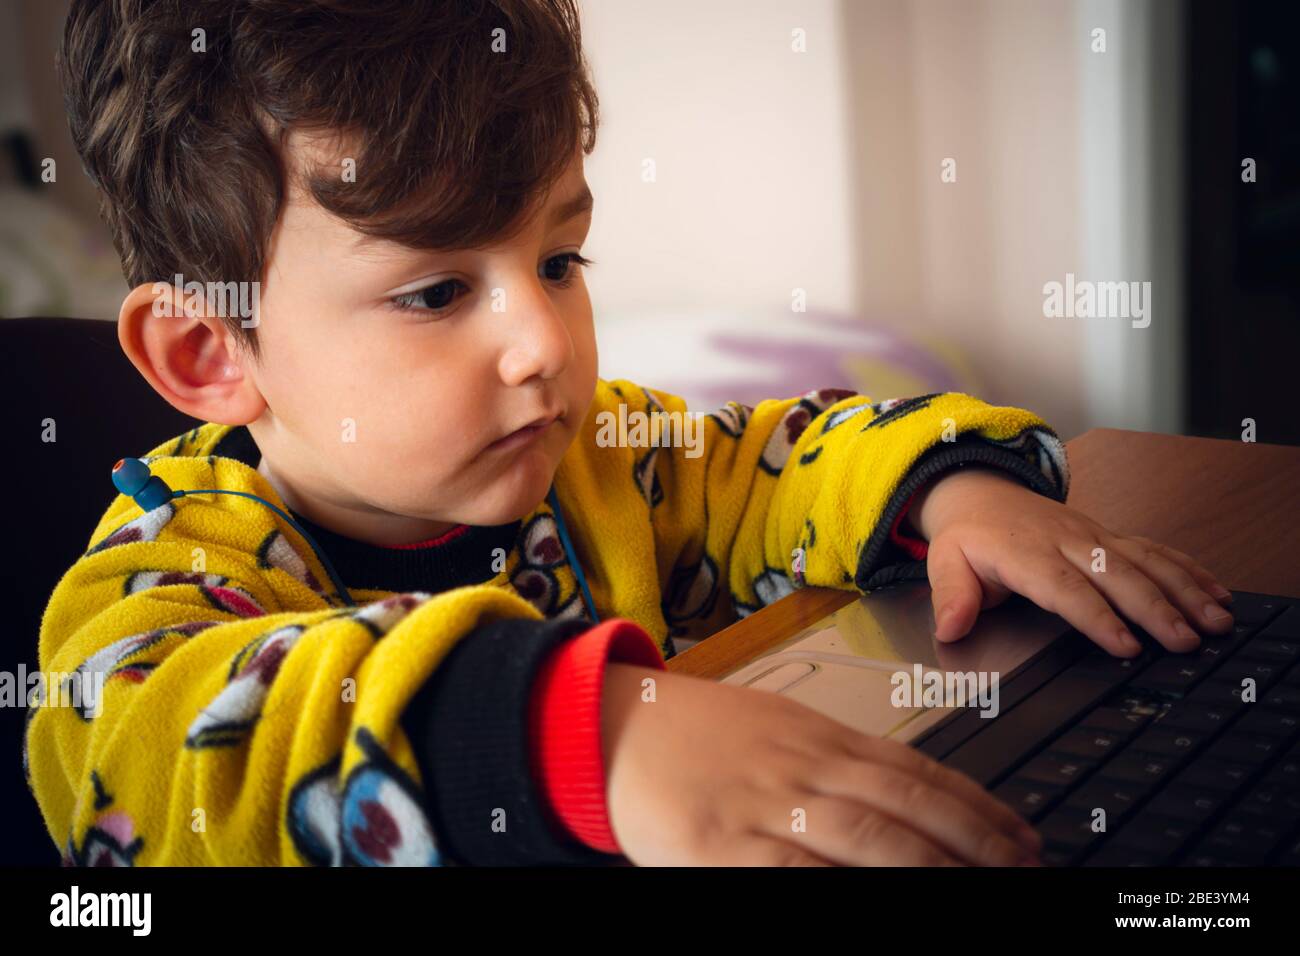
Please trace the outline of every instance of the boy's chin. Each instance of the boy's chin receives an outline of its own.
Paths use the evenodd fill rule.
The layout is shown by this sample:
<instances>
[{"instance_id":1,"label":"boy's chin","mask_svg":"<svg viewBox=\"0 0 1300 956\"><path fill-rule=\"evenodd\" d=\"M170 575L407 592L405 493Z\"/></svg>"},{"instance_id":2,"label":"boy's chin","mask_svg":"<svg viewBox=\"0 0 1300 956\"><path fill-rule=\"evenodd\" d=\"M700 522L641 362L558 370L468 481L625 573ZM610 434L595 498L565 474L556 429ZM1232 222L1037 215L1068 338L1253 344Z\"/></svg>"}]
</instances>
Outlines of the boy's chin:
<instances>
[{"instance_id":1,"label":"boy's chin","mask_svg":"<svg viewBox=\"0 0 1300 956\"><path fill-rule=\"evenodd\" d=\"M476 526L498 526L527 517L543 503L549 491L553 478L553 472L545 469L520 469L503 476L501 480L486 489L472 502L468 502L467 514L472 515L463 519L464 523Z\"/></svg>"}]
</instances>

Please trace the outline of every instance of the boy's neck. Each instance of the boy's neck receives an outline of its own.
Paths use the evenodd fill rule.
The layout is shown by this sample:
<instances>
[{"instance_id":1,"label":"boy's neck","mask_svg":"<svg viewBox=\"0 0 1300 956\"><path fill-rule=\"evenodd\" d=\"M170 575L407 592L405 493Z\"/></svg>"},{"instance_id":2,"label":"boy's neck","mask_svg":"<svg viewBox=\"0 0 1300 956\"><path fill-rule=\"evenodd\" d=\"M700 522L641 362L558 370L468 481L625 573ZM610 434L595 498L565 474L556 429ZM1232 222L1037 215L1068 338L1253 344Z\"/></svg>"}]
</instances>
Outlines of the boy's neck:
<instances>
[{"instance_id":1,"label":"boy's neck","mask_svg":"<svg viewBox=\"0 0 1300 956\"><path fill-rule=\"evenodd\" d=\"M270 467L267 459L262 455L256 469L272 486L292 511L318 525L348 538L368 544L386 547L395 547L427 542L441 537L461 525L453 522L438 522L401 515L351 509L303 492Z\"/></svg>"}]
</instances>

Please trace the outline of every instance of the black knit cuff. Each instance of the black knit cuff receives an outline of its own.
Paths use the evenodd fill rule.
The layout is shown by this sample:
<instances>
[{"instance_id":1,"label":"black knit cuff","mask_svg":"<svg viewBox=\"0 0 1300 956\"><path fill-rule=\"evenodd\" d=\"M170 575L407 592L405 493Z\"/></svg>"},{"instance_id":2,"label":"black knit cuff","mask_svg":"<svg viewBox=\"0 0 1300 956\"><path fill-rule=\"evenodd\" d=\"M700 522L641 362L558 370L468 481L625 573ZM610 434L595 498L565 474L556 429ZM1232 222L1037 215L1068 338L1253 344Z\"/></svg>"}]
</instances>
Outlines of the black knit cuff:
<instances>
[{"instance_id":1,"label":"black knit cuff","mask_svg":"<svg viewBox=\"0 0 1300 956\"><path fill-rule=\"evenodd\" d=\"M425 802L441 853L456 862L473 865L606 865L620 857L593 850L559 830L531 769L528 712L534 682L551 651L591 626L581 620L549 621L522 618L491 622L462 637L410 702L400 721L415 751L425 788Z\"/></svg>"},{"instance_id":2,"label":"black knit cuff","mask_svg":"<svg viewBox=\"0 0 1300 956\"><path fill-rule=\"evenodd\" d=\"M902 580L926 578L926 562L913 560L888 561L896 550L890 541L890 531L901 509L916 491L942 474L971 464L992 467L1019 479L1033 491L1058 500L1064 500L1063 489L1060 484L1052 480L1026 456L980 439L967 437L952 443L942 443L932 448L920 457L893 494L860 554L854 582L859 590L868 591Z\"/></svg>"}]
</instances>

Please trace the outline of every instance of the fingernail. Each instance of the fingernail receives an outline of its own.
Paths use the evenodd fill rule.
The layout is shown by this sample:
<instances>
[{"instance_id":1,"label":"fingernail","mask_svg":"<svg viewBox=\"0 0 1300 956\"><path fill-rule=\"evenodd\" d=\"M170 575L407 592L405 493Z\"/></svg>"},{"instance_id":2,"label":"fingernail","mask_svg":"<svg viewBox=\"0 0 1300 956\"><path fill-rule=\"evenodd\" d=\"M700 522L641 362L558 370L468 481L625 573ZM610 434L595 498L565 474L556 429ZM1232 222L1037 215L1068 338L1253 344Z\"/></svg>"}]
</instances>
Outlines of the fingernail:
<instances>
[{"instance_id":1,"label":"fingernail","mask_svg":"<svg viewBox=\"0 0 1300 956\"><path fill-rule=\"evenodd\" d=\"M1178 637L1185 642L1192 643L1199 643L1199 639L1195 632L1189 627L1185 621L1180 619L1174 623L1174 630Z\"/></svg>"},{"instance_id":2,"label":"fingernail","mask_svg":"<svg viewBox=\"0 0 1300 956\"><path fill-rule=\"evenodd\" d=\"M1220 605L1211 603L1205 605L1203 609L1204 614L1210 621L1220 621L1231 620L1231 614L1225 610Z\"/></svg>"},{"instance_id":3,"label":"fingernail","mask_svg":"<svg viewBox=\"0 0 1300 956\"><path fill-rule=\"evenodd\" d=\"M1118 632L1118 643L1123 650L1135 653L1141 651L1141 646L1134 636L1126 628L1121 628Z\"/></svg>"},{"instance_id":4,"label":"fingernail","mask_svg":"<svg viewBox=\"0 0 1300 956\"><path fill-rule=\"evenodd\" d=\"M1216 584L1210 590L1211 595L1220 601L1232 601L1232 595L1230 591L1220 585Z\"/></svg>"}]
</instances>

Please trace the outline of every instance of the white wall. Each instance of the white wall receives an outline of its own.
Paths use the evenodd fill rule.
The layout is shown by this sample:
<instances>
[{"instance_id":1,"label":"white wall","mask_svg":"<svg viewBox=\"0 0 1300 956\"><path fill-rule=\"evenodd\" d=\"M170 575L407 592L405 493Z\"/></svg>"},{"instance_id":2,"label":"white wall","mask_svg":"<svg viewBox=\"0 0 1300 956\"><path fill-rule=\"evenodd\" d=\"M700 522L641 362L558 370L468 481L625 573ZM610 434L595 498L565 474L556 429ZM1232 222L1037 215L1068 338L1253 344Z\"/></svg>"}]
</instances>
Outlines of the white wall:
<instances>
[{"instance_id":1,"label":"white wall","mask_svg":"<svg viewBox=\"0 0 1300 956\"><path fill-rule=\"evenodd\" d=\"M964 350L991 400L1035 407L1067 437L1096 425L1175 430L1180 426L1177 332L1180 319L1177 184L1166 172L1177 159L1177 11L1165 0L775 0L641 3L587 0L583 29L606 119L587 174L598 199L590 250L600 265L589 274L599 321L608 325L646 308L701 306L739 312L788 307L791 287L809 288L810 306L846 311L908 331L939 336ZM1045 318L1042 285L1069 273L1096 281L1153 280L1157 309L1151 329L1123 332L1123 320ZM1108 27L1110 52L1092 54L1090 28L1097 22ZM807 29L808 53L790 53L790 30ZM657 159L659 182L639 182L643 157ZM957 160L957 183L940 182L940 164L948 156Z\"/></svg>"},{"instance_id":2,"label":"white wall","mask_svg":"<svg viewBox=\"0 0 1300 956\"><path fill-rule=\"evenodd\" d=\"M582 6L584 40L604 113L596 151L588 160L587 175L596 197L596 216L588 248L598 264L588 275L598 319L612 321L637 309L657 307L789 308L792 287L807 289L810 308L851 308L854 292L849 158L838 5L834 0L587 0ZM791 50L793 29L806 30L807 53ZM657 182L642 182L643 160L656 163Z\"/></svg>"}]
</instances>

